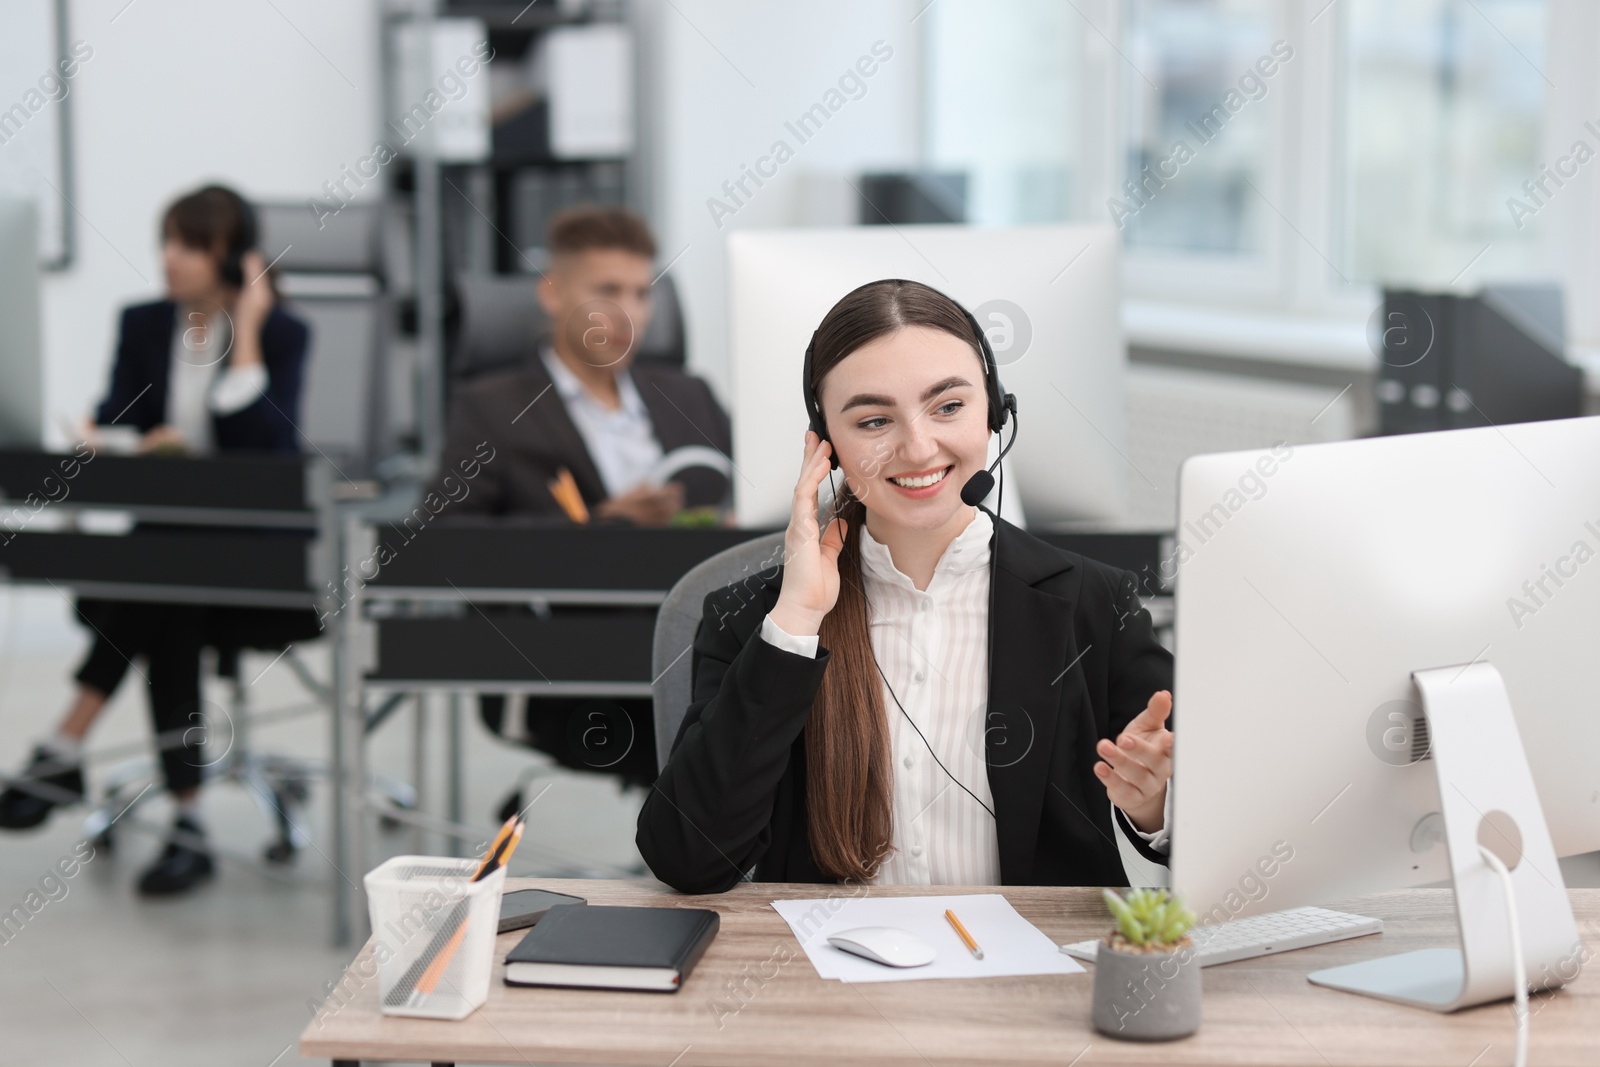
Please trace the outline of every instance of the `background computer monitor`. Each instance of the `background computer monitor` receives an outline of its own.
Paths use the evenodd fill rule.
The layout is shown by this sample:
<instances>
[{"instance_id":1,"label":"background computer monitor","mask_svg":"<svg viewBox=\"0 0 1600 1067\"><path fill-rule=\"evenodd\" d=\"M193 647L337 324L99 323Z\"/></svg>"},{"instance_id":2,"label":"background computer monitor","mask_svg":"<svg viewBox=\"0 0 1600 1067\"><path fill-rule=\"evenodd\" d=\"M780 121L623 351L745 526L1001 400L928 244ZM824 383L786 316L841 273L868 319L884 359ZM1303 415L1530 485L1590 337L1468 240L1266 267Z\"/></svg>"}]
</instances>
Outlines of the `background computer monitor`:
<instances>
[{"instance_id":1,"label":"background computer monitor","mask_svg":"<svg viewBox=\"0 0 1600 1067\"><path fill-rule=\"evenodd\" d=\"M1600 849L1600 729L1593 665L1600 630L1600 418L1582 418L1193 457L1181 468L1176 626L1173 882L1198 914L1225 919L1450 878L1446 848L1412 851L1413 832L1441 803L1434 761L1411 761L1427 745L1414 726L1420 707L1411 671L1487 661L1502 675L1555 852L1562 856ZM1559 871L1535 872L1559 884Z\"/></svg>"},{"instance_id":2,"label":"background computer monitor","mask_svg":"<svg viewBox=\"0 0 1600 1067\"><path fill-rule=\"evenodd\" d=\"M1119 242L1112 226L1049 226L985 229L949 225L742 231L729 236L732 320L732 362L736 516L741 526L780 525L787 520L806 422L800 390L804 350L824 314L847 292L874 279L900 277L920 281L946 292L972 310L994 344L1002 384L1018 398L1018 442L1006 459L1005 503L1018 498L1030 526L1079 519L1113 520L1123 516L1126 502L1124 377L1125 351L1120 321Z\"/></svg>"},{"instance_id":3,"label":"background computer monitor","mask_svg":"<svg viewBox=\"0 0 1600 1067\"><path fill-rule=\"evenodd\" d=\"M42 352L37 211L32 201L14 197L0 197L0 446L41 448L45 407Z\"/></svg>"}]
</instances>

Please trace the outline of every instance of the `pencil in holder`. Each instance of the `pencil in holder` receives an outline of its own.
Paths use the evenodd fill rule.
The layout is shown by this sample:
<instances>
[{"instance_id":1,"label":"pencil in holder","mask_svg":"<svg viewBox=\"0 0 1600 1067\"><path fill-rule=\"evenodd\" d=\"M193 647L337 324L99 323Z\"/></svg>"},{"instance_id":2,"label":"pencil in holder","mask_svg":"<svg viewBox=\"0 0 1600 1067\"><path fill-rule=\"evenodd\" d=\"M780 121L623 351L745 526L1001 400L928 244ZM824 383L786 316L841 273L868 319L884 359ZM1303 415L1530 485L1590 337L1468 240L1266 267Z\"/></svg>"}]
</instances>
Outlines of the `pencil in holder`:
<instances>
[{"instance_id":1,"label":"pencil in holder","mask_svg":"<svg viewBox=\"0 0 1600 1067\"><path fill-rule=\"evenodd\" d=\"M364 879L378 970L380 1009L385 1014L447 1019L464 1019L488 998L504 873L503 867L476 882L470 881L479 865L477 860L424 856L397 856L369 872Z\"/></svg>"}]
</instances>

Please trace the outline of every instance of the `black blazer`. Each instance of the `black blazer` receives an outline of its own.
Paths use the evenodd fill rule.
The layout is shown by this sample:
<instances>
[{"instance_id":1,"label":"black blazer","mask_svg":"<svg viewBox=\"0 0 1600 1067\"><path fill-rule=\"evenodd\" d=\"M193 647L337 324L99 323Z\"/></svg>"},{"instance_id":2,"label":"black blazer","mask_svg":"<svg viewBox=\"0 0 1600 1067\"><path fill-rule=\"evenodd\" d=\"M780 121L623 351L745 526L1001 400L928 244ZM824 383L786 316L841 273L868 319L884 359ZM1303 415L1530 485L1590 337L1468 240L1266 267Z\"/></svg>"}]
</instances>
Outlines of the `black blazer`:
<instances>
[{"instance_id":1,"label":"black blazer","mask_svg":"<svg viewBox=\"0 0 1600 1067\"><path fill-rule=\"evenodd\" d=\"M301 393L310 331L306 324L275 304L262 328L261 345L268 384L263 396L239 412L212 418L213 439L218 451L260 451L297 454L300 450L298 431ZM109 393L96 412L96 423L130 425L144 432L166 422L171 350L178 309L174 301L166 300L124 308Z\"/></svg>"},{"instance_id":2,"label":"black blazer","mask_svg":"<svg viewBox=\"0 0 1600 1067\"><path fill-rule=\"evenodd\" d=\"M444 449L434 491L452 499L451 515L521 515L562 517L566 515L547 486L564 465L570 470L586 505L591 509L610 495L579 431L541 361L535 354L516 367L475 378L457 387L451 403ZM635 359L628 367L664 453L685 445L705 445L731 456L731 422L705 382L674 367ZM718 472L693 467L673 477L684 483L686 507L717 505L725 498L730 482ZM442 480L476 469L469 493L458 498Z\"/></svg>"},{"instance_id":3,"label":"black blazer","mask_svg":"<svg viewBox=\"0 0 1600 1067\"><path fill-rule=\"evenodd\" d=\"M1172 656L1155 638L1150 615L1139 603L1133 574L1051 546L992 514L999 548L991 588L992 656L986 736L988 777L995 805L1002 884L1126 886L1107 792L1092 770L1098 738L1114 739L1156 691L1172 688ZM759 881L823 882L808 843L804 725L831 653L820 645L815 660L780 649L761 639L759 629L781 590L781 566L708 594L692 652L693 697L669 759L638 817L637 846L656 877L684 893L725 892L752 867ZM1119 811L1116 819L1139 852L1156 863L1167 861L1135 834Z\"/></svg>"}]
</instances>

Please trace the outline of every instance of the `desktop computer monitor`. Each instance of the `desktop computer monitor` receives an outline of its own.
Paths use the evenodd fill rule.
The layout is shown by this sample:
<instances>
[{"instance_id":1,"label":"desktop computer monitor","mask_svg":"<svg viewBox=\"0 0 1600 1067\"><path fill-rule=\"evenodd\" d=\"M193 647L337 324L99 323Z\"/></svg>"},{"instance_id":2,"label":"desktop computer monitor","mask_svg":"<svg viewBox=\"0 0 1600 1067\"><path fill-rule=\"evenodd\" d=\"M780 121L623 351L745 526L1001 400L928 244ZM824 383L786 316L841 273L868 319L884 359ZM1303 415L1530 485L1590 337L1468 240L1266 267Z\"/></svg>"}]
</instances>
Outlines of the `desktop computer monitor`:
<instances>
[{"instance_id":1,"label":"desktop computer monitor","mask_svg":"<svg viewBox=\"0 0 1600 1067\"><path fill-rule=\"evenodd\" d=\"M1005 509L1018 500L1030 526L1070 520L1118 520L1126 511L1124 344L1120 321L1120 260L1117 233L1110 225L975 228L950 224L822 229L742 231L728 237L732 317L732 362L736 516L740 526L777 526L787 522L806 421L800 390L804 350L822 317L842 296L868 281L898 277L924 282L965 303L991 338L1003 386L1018 397L1017 442L1005 461ZM991 461L998 452L999 439L991 439Z\"/></svg>"},{"instance_id":2,"label":"desktop computer monitor","mask_svg":"<svg viewBox=\"0 0 1600 1067\"><path fill-rule=\"evenodd\" d=\"M37 209L31 200L0 196L0 446L38 448L43 446L44 410Z\"/></svg>"},{"instance_id":3,"label":"desktop computer monitor","mask_svg":"<svg viewBox=\"0 0 1600 1067\"><path fill-rule=\"evenodd\" d=\"M1322 982L1443 1010L1510 995L1493 977L1509 965L1504 893L1477 844L1507 853L1530 981L1570 951L1577 937L1556 857L1600 849L1600 725L1593 669L1600 629L1600 418L1578 418L1191 457L1181 468L1177 540L1173 883L1204 922L1339 900L1381 890L1452 880L1467 961L1443 948L1407 976L1377 975L1379 990Z\"/></svg>"}]
</instances>

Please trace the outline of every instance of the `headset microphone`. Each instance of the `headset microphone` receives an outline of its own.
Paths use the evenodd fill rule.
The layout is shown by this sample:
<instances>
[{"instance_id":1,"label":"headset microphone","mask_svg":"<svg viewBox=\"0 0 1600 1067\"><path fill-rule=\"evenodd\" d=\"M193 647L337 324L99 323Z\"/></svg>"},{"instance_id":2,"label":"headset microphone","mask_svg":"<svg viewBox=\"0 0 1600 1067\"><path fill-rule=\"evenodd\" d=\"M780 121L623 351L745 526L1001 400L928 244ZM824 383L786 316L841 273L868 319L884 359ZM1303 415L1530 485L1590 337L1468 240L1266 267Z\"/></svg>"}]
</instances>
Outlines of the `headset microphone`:
<instances>
[{"instance_id":1,"label":"headset microphone","mask_svg":"<svg viewBox=\"0 0 1600 1067\"><path fill-rule=\"evenodd\" d=\"M1010 439L1002 449L993 464L988 468L972 475L963 486L960 495L962 502L969 506L975 506L987 498L994 489L995 483L993 472L1015 443L1018 430L1017 419L1017 407L1014 395L1006 393L1006 406L1010 413L1012 425Z\"/></svg>"}]
</instances>

